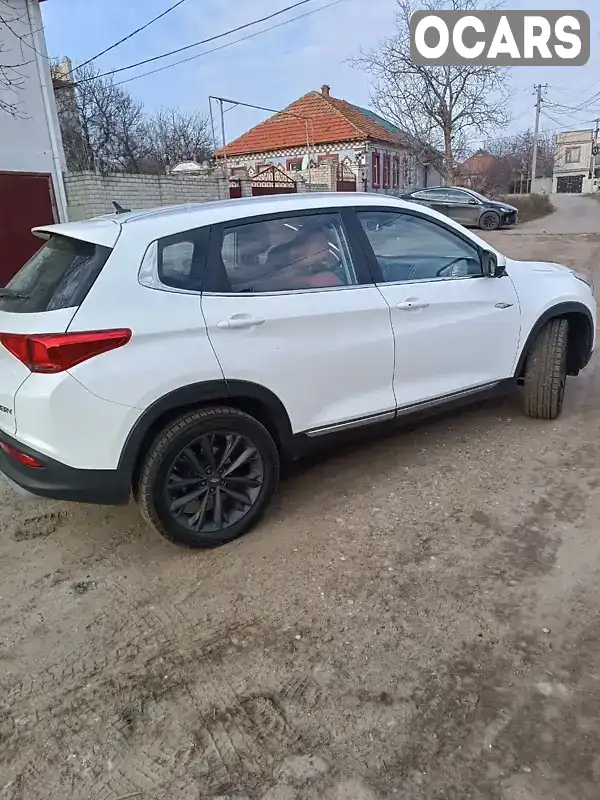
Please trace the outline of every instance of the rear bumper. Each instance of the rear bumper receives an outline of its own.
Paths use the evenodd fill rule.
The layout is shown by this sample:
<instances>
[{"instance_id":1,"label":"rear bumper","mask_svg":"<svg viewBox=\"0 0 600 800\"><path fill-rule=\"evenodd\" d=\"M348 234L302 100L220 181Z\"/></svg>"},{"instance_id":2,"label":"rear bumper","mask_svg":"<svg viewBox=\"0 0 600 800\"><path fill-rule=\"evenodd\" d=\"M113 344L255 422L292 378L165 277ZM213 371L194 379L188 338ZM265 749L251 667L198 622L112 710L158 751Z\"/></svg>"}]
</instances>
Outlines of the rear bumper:
<instances>
[{"instance_id":1,"label":"rear bumper","mask_svg":"<svg viewBox=\"0 0 600 800\"><path fill-rule=\"evenodd\" d=\"M73 468L37 452L4 433L0 431L0 440L20 452L35 459L42 467L33 467L23 464L16 458L0 449L0 470L8 479L9 483L15 484L23 490L37 496L67 501L107 505L128 504L130 496L130 473L125 470L86 470Z\"/></svg>"}]
</instances>

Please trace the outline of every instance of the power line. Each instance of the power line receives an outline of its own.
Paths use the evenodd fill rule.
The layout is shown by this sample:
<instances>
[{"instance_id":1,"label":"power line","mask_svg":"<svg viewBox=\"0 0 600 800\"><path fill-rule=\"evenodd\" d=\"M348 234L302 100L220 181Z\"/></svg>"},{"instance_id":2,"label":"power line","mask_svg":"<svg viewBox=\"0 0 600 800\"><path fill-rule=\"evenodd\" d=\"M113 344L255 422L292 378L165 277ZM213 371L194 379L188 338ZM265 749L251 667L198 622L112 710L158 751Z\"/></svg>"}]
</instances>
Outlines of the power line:
<instances>
[{"instance_id":1,"label":"power line","mask_svg":"<svg viewBox=\"0 0 600 800\"><path fill-rule=\"evenodd\" d=\"M551 132L559 130L566 130L575 128L572 122L570 125L559 125L558 127L545 129L540 132L544 133ZM582 125L590 125L596 122L595 118L590 120L582 121L575 124ZM559 122L553 118L546 112L541 112L544 116L554 122Z\"/></svg>"},{"instance_id":2,"label":"power line","mask_svg":"<svg viewBox=\"0 0 600 800\"><path fill-rule=\"evenodd\" d=\"M206 51L141 74L126 79L115 84L117 86L125 84L163 71L194 60L207 55L221 50L284 26L293 22L310 16L318 12L336 5L345 0L331 0L333 1L305 13L276 24Z\"/></svg>"},{"instance_id":3,"label":"power line","mask_svg":"<svg viewBox=\"0 0 600 800\"><path fill-rule=\"evenodd\" d=\"M91 58L79 65L79 68L83 67L96 60L102 56L135 36L146 29L154 23L167 15L185 2L187 0L179 0L161 13L143 25L100 52Z\"/></svg>"},{"instance_id":4,"label":"power line","mask_svg":"<svg viewBox=\"0 0 600 800\"><path fill-rule=\"evenodd\" d=\"M211 42L273 18L314 0L297 0L299 1L270 14L247 23L240 25L221 33L196 42L138 62L133 64L108 71L97 76L82 79L75 82L75 85L115 74L135 68L191 49L198 46Z\"/></svg>"}]
</instances>

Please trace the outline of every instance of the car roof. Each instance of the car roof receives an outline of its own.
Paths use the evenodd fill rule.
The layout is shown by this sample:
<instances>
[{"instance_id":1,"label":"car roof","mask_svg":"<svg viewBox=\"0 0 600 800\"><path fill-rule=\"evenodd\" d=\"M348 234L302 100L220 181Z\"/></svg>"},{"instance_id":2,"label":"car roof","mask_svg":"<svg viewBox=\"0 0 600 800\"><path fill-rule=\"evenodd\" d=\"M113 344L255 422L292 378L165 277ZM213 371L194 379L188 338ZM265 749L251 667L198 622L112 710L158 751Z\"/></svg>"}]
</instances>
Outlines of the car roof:
<instances>
[{"instance_id":1,"label":"car roof","mask_svg":"<svg viewBox=\"0 0 600 800\"><path fill-rule=\"evenodd\" d=\"M52 234L59 234L111 247L115 244L123 227L135 227L143 235L149 234L150 240L199 227L254 216L288 212L292 214L298 211L331 207L392 205L409 208L412 204L394 197L371 193L336 193L293 193L281 195L241 198L189 204L181 204L108 215L85 220L35 227L32 232L43 239Z\"/></svg>"},{"instance_id":2,"label":"car roof","mask_svg":"<svg viewBox=\"0 0 600 800\"><path fill-rule=\"evenodd\" d=\"M171 205L150 209L107 215L86 220L63 223L34 228L33 233L43 239L55 233L113 248L122 232L135 232L148 242L196 228L257 216L279 213L293 214L302 210L336 209L342 207L392 207L418 210L420 214L432 216L444 221L446 225L462 230L462 226L447 217L421 205L389 195L364 192L347 192L315 193L309 192L214 201L202 203Z\"/></svg>"}]
</instances>

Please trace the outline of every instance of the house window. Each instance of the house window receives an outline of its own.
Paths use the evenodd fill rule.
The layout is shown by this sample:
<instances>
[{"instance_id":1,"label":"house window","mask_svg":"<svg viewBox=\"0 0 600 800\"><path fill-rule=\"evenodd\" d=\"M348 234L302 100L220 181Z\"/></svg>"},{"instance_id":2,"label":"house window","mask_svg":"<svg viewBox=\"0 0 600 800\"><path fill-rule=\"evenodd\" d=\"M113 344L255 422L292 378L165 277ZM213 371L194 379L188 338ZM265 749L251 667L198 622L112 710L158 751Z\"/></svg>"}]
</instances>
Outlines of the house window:
<instances>
[{"instance_id":1,"label":"house window","mask_svg":"<svg viewBox=\"0 0 600 800\"><path fill-rule=\"evenodd\" d=\"M567 147L565 153L565 162L569 164L575 163L579 163L581 159L581 147Z\"/></svg>"},{"instance_id":2,"label":"house window","mask_svg":"<svg viewBox=\"0 0 600 800\"><path fill-rule=\"evenodd\" d=\"M390 188L390 174L391 170L390 168L391 162L391 158L389 154L385 154L383 158L383 188Z\"/></svg>"},{"instance_id":3,"label":"house window","mask_svg":"<svg viewBox=\"0 0 600 800\"><path fill-rule=\"evenodd\" d=\"M399 188L400 182L400 161L399 156L394 156L392 163L392 188Z\"/></svg>"},{"instance_id":4,"label":"house window","mask_svg":"<svg viewBox=\"0 0 600 800\"><path fill-rule=\"evenodd\" d=\"M381 160L380 155L377 151L372 154L372 188L379 188L381 184Z\"/></svg>"},{"instance_id":5,"label":"house window","mask_svg":"<svg viewBox=\"0 0 600 800\"><path fill-rule=\"evenodd\" d=\"M290 158L292 159L287 159L286 164L286 169L289 171L300 171L302 168L303 158Z\"/></svg>"}]
</instances>

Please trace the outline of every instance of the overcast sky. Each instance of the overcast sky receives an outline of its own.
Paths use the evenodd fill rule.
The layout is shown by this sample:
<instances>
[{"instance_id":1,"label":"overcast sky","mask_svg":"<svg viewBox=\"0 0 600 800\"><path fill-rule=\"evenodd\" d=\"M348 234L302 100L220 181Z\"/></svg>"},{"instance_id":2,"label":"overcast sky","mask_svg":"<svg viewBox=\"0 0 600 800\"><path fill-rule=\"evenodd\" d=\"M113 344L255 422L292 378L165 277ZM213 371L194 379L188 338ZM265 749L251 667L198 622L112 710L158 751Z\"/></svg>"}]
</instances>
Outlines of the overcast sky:
<instances>
[{"instance_id":1,"label":"overcast sky","mask_svg":"<svg viewBox=\"0 0 600 800\"><path fill-rule=\"evenodd\" d=\"M356 54L361 46L368 49L393 30L396 0L338 0L333 6L271 31L165 71L124 84L149 108L174 105L187 110L208 110L208 94L219 95L279 109L306 92L330 83L332 95L362 105L369 105L370 77L349 65L346 60ZM47 0L42 4L48 49L51 57L69 56L75 63L81 63L172 5L175 0ZM209 37L292 4L293 0L187 0L181 6L143 32L94 62L104 70L124 66ZM505 6L514 9L580 9L588 12L592 25L592 57L585 67L544 68L524 67L511 70L514 89L511 100L512 130L521 130L533 124L533 84L550 83L547 95L549 101L575 106L600 91L600 0L509 0ZM332 0L315 0L291 12L225 39L120 75L122 80L187 56L195 54L323 6ZM542 128L592 127L591 120L600 113L600 101L575 115L547 110L555 119L542 118ZM269 115L239 107L226 114L226 137L231 139Z\"/></svg>"}]
</instances>

